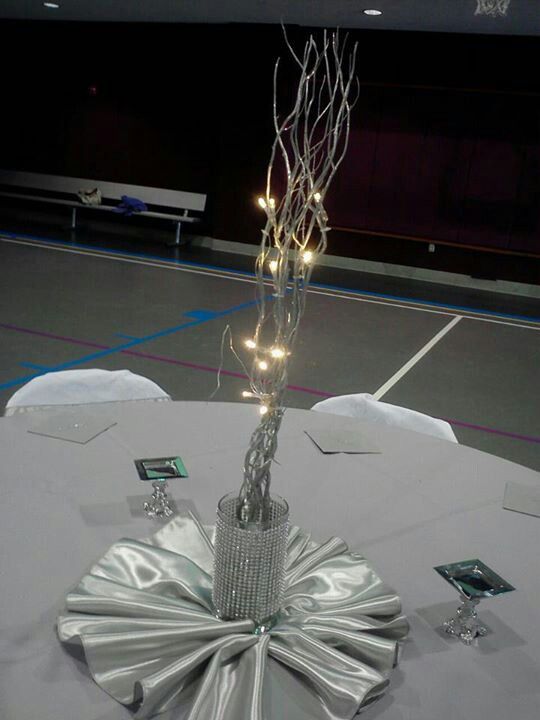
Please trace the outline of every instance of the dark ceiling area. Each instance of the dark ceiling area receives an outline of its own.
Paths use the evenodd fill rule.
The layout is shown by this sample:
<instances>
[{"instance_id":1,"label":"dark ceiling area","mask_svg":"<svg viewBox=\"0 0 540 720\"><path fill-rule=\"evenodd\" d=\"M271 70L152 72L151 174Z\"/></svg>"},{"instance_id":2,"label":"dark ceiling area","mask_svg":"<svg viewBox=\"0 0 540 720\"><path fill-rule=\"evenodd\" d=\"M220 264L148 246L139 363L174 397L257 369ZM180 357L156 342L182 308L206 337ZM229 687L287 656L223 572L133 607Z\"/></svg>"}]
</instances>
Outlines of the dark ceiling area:
<instances>
[{"instance_id":1,"label":"dark ceiling area","mask_svg":"<svg viewBox=\"0 0 540 720\"><path fill-rule=\"evenodd\" d=\"M56 0L57 8L47 8L41 0L1 0L0 19L122 22L223 23L247 23L299 25L303 26L356 28L361 29L516 35L540 35L540 0L511 0L506 15L495 17L477 13L478 0L271 0L159 0ZM365 15L365 9L379 10L381 15Z\"/></svg>"}]
</instances>

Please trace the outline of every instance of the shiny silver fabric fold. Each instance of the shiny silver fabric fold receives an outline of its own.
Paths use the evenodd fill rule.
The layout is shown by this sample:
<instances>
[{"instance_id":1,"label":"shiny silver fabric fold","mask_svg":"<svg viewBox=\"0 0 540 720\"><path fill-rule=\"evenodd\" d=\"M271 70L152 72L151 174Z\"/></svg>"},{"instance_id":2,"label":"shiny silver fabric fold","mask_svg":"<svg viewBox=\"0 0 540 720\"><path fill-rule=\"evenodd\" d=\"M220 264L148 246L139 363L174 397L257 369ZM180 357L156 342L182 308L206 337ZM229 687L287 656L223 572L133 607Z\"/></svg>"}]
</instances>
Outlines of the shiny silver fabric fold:
<instances>
[{"instance_id":1,"label":"shiny silver fabric fold","mask_svg":"<svg viewBox=\"0 0 540 720\"><path fill-rule=\"evenodd\" d=\"M288 544L285 599L280 619L268 633L258 636L251 620L223 622L214 616L211 598L214 529L202 527L192 515L178 515L148 540L122 539L115 543L66 598L66 612L58 616L57 629L61 642L82 646L94 680L118 702L135 708L135 718L144 719L180 706L188 720L272 720L265 704L265 683L278 664L286 668L292 682L316 694L318 715L312 720L350 720L363 706L384 692L397 659L397 643L407 635L408 623L400 613L400 598L387 589L363 557L350 551L339 537L320 544L299 528L291 528Z\"/></svg>"}]
</instances>

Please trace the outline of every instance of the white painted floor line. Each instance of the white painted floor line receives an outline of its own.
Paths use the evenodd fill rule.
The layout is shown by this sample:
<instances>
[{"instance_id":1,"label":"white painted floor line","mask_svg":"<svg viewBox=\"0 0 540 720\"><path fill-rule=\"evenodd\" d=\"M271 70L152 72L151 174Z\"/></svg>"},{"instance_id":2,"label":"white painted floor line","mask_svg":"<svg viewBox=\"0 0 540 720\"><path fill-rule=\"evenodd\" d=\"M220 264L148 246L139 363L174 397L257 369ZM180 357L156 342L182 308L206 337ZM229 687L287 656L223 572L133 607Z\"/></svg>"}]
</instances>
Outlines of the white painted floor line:
<instances>
[{"instance_id":1,"label":"white painted floor line","mask_svg":"<svg viewBox=\"0 0 540 720\"><path fill-rule=\"evenodd\" d=\"M240 276L232 271L194 268L190 266L184 266L164 261L133 258L108 252L99 252L99 250L78 250L73 248L29 240L5 238L2 236L1 240L8 243L24 245L42 249L46 249L78 255L82 255L146 266L191 273L234 280L255 285L256 280L253 278ZM333 292L322 289L316 289L309 287L308 292L312 294L316 294L343 299L415 310L430 313L454 316L452 312L435 310L414 305L400 304L394 301L382 299L378 300ZM270 280L267 285L271 285Z\"/></svg>"},{"instance_id":2,"label":"white painted floor line","mask_svg":"<svg viewBox=\"0 0 540 720\"><path fill-rule=\"evenodd\" d=\"M119 254L88 249L78 250L74 248L50 244L46 242L4 237L0 235L0 241L8 243L28 246L41 249L46 249L78 255L85 255L98 258L139 265L226 279L250 284L254 284L256 280L225 269L205 269L163 261L129 257ZM404 301L399 302L391 299L374 299L357 293L348 294L346 290L341 292L328 290L321 288L310 287L307 291L311 294L316 294L340 299L394 307L447 316L455 316L456 312L451 309L437 309L437 303L427 307L422 304ZM540 325L519 323L517 321L497 319L484 314L480 311L468 310L461 311L466 319L481 321L521 328L540 331Z\"/></svg>"},{"instance_id":3,"label":"white painted floor line","mask_svg":"<svg viewBox=\"0 0 540 720\"><path fill-rule=\"evenodd\" d=\"M463 317L459 315L455 317L446 325L404 365L387 381L373 394L373 397L378 400L386 394L411 368L435 346Z\"/></svg>"},{"instance_id":4,"label":"white painted floor line","mask_svg":"<svg viewBox=\"0 0 540 720\"><path fill-rule=\"evenodd\" d=\"M535 325L529 325L511 321L506 321L500 320L484 317L477 317L473 315L463 315L465 320L476 320L484 322L497 324L537 331L540 331L540 326L538 323Z\"/></svg>"},{"instance_id":5,"label":"white painted floor line","mask_svg":"<svg viewBox=\"0 0 540 720\"><path fill-rule=\"evenodd\" d=\"M390 306L395 307L435 314L454 317L459 313L464 319L492 323L531 330L540 331L540 324L534 320L529 321L531 324L520 323L510 319L506 320L494 318L487 314L478 311L456 308L454 309L450 308L437 310L432 308L440 307L435 303L427 306L414 301L409 301L403 300L399 302L390 298L372 299L361 294L361 291L349 295L346 289L341 292L334 292L323 288L319 289L310 287L307 293L318 294L345 300Z\"/></svg>"},{"instance_id":6,"label":"white painted floor line","mask_svg":"<svg viewBox=\"0 0 540 720\"><path fill-rule=\"evenodd\" d=\"M452 309L442 310L436 310L413 303L399 303L394 300L376 300L362 296L350 295L343 293L333 293L329 291L309 288L308 293L325 295L341 299L403 308L410 310L416 310L428 313L455 317L457 310ZM488 317L479 312L464 310L459 310L460 313L464 319L492 323L533 330L540 331L540 326L538 323L529 325L510 320L501 320Z\"/></svg>"},{"instance_id":7,"label":"white painted floor line","mask_svg":"<svg viewBox=\"0 0 540 720\"><path fill-rule=\"evenodd\" d=\"M40 249L45 249L72 254L88 256L109 260L164 269L223 278L254 284L255 280L248 277L243 277L226 270L201 269L158 260L146 260L128 257L108 252L102 252L91 250L77 250L73 248L48 244L43 242L38 242L0 237L1 241L9 243L29 246Z\"/></svg>"},{"instance_id":8,"label":"white painted floor line","mask_svg":"<svg viewBox=\"0 0 540 720\"><path fill-rule=\"evenodd\" d=\"M309 288L307 293L314 294L318 294L330 297L334 297L339 299L356 301L371 304L384 305L393 308L403 308L409 310L415 310L428 313L454 317L456 313L450 310L436 310L412 304L400 303L396 301L382 299L378 300L361 296L343 294L338 292L333 292L320 289Z\"/></svg>"}]
</instances>

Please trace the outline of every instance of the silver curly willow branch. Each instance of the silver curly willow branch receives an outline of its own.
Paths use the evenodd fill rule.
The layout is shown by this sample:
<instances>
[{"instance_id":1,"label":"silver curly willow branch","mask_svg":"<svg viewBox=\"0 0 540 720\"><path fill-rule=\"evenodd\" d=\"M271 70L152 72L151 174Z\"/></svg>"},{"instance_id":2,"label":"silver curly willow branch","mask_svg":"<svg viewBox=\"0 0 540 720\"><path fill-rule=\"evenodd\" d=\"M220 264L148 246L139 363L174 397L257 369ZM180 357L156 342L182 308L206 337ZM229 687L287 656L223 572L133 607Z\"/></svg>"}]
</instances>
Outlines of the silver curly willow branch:
<instances>
[{"instance_id":1,"label":"silver curly willow branch","mask_svg":"<svg viewBox=\"0 0 540 720\"><path fill-rule=\"evenodd\" d=\"M324 201L329 186L345 154L349 135L351 109L356 99L350 100L351 92L357 85L355 78L356 45L346 54L347 39L341 42L338 33L325 33L319 45L311 36L301 57L296 54L285 36L286 43L299 69L298 91L292 109L284 119L279 118L277 106L277 78L279 59L275 66L273 116L276 135L267 172L266 195L258 200L267 217L256 265L258 318L254 336L245 342L252 355L249 372L250 390L243 393L244 397L257 398L260 403L261 421L251 438L244 465L244 480L239 494L238 517L243 523L268 522L270 502L270 467L277 448L277 436L284 412L282 401L287 382L287 367L305 306L307 290L315 261L326 250L328 229ZM271 190L278 163L285 176L285 187L278 200Z\"/></svg>"},{"instance_id":2,"label":"silver curly willow branch","mask_svg":"<svg viewBox=\"0 0 540 720\"><path fill-rule=\"evenodd\" d=\"M494 17L505 16L510 5L510 0L477 0L477 6L475 11L475 15L486 15Z\"/></svg>"}]
</instances>

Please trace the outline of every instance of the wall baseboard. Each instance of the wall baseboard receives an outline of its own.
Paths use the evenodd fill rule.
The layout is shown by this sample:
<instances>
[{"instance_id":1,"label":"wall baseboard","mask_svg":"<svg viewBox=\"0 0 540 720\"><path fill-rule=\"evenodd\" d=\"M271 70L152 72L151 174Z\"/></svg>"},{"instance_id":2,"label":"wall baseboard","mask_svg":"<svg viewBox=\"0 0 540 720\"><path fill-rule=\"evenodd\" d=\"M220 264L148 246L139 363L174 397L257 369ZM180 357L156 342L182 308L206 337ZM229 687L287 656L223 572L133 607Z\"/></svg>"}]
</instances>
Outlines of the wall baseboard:
<instances>
[{"instance_id":1,"label":"wall baseboard","mask_svg":"<svg viewBox=\"0 0 540 720\"><path fill-rule=\"evenodd\" d=\"M371 273L407 279L460 287L534 298L540 298L540 285L529 284L503 280L486 280L472 277L462 274L394 264L332 255L323 255L317 263L322 266ZM191 236L191 241L194 245L221 252L253 256L258 255L258 246L250 244L223 240L205 236Z\"/></svg>"}]
</instances>

